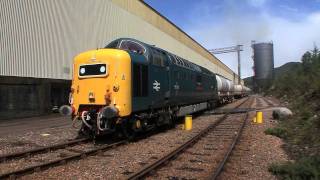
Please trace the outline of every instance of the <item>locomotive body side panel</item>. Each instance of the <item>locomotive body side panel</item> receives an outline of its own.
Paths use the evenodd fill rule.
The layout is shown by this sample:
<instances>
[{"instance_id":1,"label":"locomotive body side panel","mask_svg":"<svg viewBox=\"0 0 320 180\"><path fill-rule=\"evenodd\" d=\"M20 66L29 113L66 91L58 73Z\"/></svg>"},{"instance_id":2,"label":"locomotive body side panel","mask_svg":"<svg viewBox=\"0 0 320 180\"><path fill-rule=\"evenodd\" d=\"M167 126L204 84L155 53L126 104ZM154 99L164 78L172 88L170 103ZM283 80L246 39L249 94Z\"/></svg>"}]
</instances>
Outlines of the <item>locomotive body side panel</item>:
<instances>
[{"instance_id":1,"label":"locomotive body side panel","mask_svg":"<svg viewBox=\"0 0 320 180\"><path fill-rule=\"evenodd\" d=\"M170 95L170 76L170 71L169 60L164 51L151 47L149 47L152 53L151 52L149 67L149 83L150 83L149 87L151 104L150 104L152 108L156 108L167 107L171 98Z\"/></svg>"},{"instance_id":2,"label":"locomotive body side panel","mask_svg":"<svg viewBox=\"0 0 320 180\"><path fill-rule=\"evenodd\" d=\"M150 90L149 86L151 86L149 81L149 62L146 58L145 56L136 54L137 53L129 53L131 57L132 61L131 67L132 75L132 82L130 82L130 83L132 87L132 112L137 112L145 110L149 108L151 102L150 101L149 94L150 96Z\"/></svg>"},{"instance_id":3,"label":"locomotive body side panel","mask_svg":"<svg viewBox=\"0 0 320 180\"><path fill-rule=\"evenodd\" d=\"M121 38L111 42L103 49L92 50L80 54L74 58L73 75L70 100L71 107L69 106L64 108L66 114L72 114L73 119L82 120L83 124L81 131L96 135L101 135L118 132L129 138L134 137L136 133L150 130L163 125L172 125L177 117L197 112L209 108L214 108L219 103L231 102L233 98L234 85L231 81L189 61L157 47L129 38Z\"/></svg>"}]
</instances>

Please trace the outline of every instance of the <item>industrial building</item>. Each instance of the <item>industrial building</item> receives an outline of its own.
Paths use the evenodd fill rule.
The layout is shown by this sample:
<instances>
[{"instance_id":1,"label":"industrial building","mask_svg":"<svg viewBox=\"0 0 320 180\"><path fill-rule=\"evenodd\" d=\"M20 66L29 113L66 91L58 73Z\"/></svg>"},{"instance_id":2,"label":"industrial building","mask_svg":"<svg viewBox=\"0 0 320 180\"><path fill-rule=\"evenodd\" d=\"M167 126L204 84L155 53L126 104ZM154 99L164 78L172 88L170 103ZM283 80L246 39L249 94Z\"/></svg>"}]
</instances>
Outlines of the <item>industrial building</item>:
<instances>
[{"instance_id":1,"label":"industrial building","mask_svg":"<svg viewBox=\"0 0 320 180\"><path fill-rule=\"evenodd\" d=\"M269 87L274 77L274 59L273 48L273 44L272 42L262 43L257 43L253 42L252 45L253 51L254 71L253 83L254 89L258 93L261 89Z\"/></svg>"},{"instance_id":2,"label":"industrial building","mask_svg":"<svg viewBox=\"0 0 320 180\"><path fill-rule=\"evenodd\" d=\"M122 37L130 37L162 48L209 69L237 83L238 77L234 72L188 35L166 18L142 1L134 0L96 0L92 1L84 0L1 0L0 7L0 106L0 119L41 115L50 112L53 106L59 106L67 103L71 80L73 57L83 51L91 49L101 48L114 39Z\"/></svg>"}]
</instances>

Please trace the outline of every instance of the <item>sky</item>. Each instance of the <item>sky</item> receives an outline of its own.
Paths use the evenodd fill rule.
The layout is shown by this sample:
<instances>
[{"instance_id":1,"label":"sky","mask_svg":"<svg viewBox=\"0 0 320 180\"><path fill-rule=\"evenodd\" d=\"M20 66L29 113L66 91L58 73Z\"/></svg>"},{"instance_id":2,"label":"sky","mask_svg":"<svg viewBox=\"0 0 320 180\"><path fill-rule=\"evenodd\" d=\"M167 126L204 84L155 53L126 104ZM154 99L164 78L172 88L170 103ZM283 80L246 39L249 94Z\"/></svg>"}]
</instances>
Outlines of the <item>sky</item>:
<instances>
[{"instance_id":1,"label":"sky","mask_svg":"<svg viewBox=\"0 0 320 180\"><path fill-rule=\"evenodd\" d=\"M253 67L251 41L262 42L273 42L274 46L274 59L275 67L278 67L288 62L295 61L301 61L302 54L313 49L314 45L320 46L320 0L146 0L144 1L162 14L188 34L206 48L211 49L233 46L239 44L244 45L244 51L241 52L241 77L245 78L253 75L252 65ZM237 58L236 53L215 55L233 70L237 73Z\"/></svg>"}]
</instances>

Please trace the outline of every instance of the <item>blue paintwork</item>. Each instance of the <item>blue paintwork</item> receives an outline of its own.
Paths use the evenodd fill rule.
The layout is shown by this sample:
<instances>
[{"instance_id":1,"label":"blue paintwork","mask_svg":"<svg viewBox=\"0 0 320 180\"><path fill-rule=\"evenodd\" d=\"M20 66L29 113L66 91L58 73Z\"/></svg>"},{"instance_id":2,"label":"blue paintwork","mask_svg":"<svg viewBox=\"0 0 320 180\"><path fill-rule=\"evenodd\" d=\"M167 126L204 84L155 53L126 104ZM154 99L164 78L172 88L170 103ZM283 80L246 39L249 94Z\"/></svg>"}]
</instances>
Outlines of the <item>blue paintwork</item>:
<instances>
[{"instance_id":1,"label":"blue paintwork","mask_svg":"<svg viewBox=\"0 0 320 180\"><path fill-rule=\"evenodd\" d=\"M164 50L130 38L122 38L114 41L130 40L138 43L144 46L146 52L142 55L134 52L128 51L132 61L132 73L133 71L133 64L143 64L148 66L148 96L144 97L132 97L132 111L135 112L157 109L170 106L178 106L210 101L217 101L217 86L215 74L204 68L185 60L182 60L186 63L193 66L193 68L179 65L176 63L176 56ZM164 53L164 67L154 65L152 59L154 55L151 49L155 49L163 53ZM153 83L159 83L160 89L156 90ZM197 82L197 76L201 76L201 82ZM132 87L133 87L136 82L132 82ZM179 78L177 75L178 72Z\"/></svg>"}]
</instances>

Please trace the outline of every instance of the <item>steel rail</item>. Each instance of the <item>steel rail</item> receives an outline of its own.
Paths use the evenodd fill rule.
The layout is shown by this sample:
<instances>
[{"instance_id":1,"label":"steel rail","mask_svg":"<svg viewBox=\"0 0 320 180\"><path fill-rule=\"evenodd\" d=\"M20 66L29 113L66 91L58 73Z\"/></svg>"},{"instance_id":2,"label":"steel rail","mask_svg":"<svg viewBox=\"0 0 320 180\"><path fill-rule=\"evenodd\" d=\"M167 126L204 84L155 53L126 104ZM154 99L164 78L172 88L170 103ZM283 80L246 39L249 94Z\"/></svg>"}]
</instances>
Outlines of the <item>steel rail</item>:
<instances>
[{"instance_id":1,"label":"steel rail","mask_svg":"<svg viewBox=\"0 0 320 180\"><path fill-rule=\"evenodd\" d=\"M268 105L270 107L274 107L275 105L271 102L272 101L266 98L264 98L264 100Z\"/></svg>"},{"instance_id":2,"label":"steel rail","mask_svg":"<svg viewBox=\"0 0 320 180\"><path fill-rule=\"evenodd\" d=\"M212 174L209 178L209 179L213 180L217 179L219 175L220 175L223 170L224 167L228 160L231 155L232 152L239 141L242 134L248 118L249 116L249 112L247 112L242 124L239 129L237 134L234 138L232 143L228 150L224 156L223 160L219 163L218 167L214 170ZM252 100L250 107L251 105L252 107L253 102Z\"/></svg>"},{"instance_id":3,"label":"steel rail","mask_svg":"<svg viewBox=\"0 0 320 180\"><path fill-rule=\"evenodd\" d=\"M48 162L31 166L18 170L2 174L0 174L0 179L9 178L15 178L20 175L26 174L30 172L33 172L42 170L59 165L64 164L67 162L79 159L84 158L88 156L96 154L106 150L114 148L123 144L127 143L127 140L123 140L112 144L104 145L98 148L90 150L85 152L79 153L75 155L70 155L70 156L58 159Z\"/></svg>"},{"instance_id":4,"label":"steel rail","mask_svg":"<svg viewBox=\"0 0 320 180\"><path fill-rule=\"evenodd\" d=\"M161 166L161 165L174 158L179 154L188 148L188 147L193 145L211 130L217 126L226 119L229 115L229 113L226 113L224 116L220 117L217 121L210 125L195 136L191 139L177 148L153 163L144 167L127 178L130 180L140 179L144 177L154 170ZM245 103L250 99L248 97L246 100L242 102L233 109L235 109L239 107Z\"/></svg>"},{"instance_id":5,"label":"steel rail","mask_svg":"<svg viewBox=\"0 0 320 180\"><path fill-rule=\"evenodd\" d=\"M106 150L111 149L126 143L128 142L127 140L123 140L112 144L104 145L98 148L91 150L66 157L58 159L44 163L31 166L21 169L9 172L2 174L0 174L0 179L9 178L14 178L20 175L26 174L32 172L40 171L52 167L59 165L64 164L67 162L87 157L88 156L96 154ZM19 152L0 156L0 162L6 160L16 158L47 151L59 149L64 147L83 142L90 140L88 139L78 139L66 143L62 143L46 147L37 148L22 152ZM194 142L192 142L185 146L185 148L191 145L197 141L196 137L198 138L199 139L204 135L210 130L216 126L225 119L228 115L229 114L225 114L223 117L219 118L220 119L205 130L208 130L201 135L199 134L195 137L193 138ZM244 101L240 103L242 104L237 105L235 108L239 107L246 102L250 98L248 98ZM219 123L217 122L220 121Z\"/></svg>"},{"instance_id":6,"label":"steel rail","mask_svg":"<svg viewBox=\"0 0 320 180\"><path fill-rule=\"evenodd\" d=\"M86 142L90 140L89 138L81 138L83 139L78 139L67 142L57 144L43 147L36 148L20 152L18 152L2 155L0 157L0 162L1 162L12 159L26 157L24 156L28 156L39 153L46 152L63 148L81 143Z\"/></svg>"},{"instance_id":7,"label":"steel rail","mask_svg":"<svg viewBox=\"0 0 320 180\"><path fill-rule=\"evenodd\" d=\"M248 117L249 113L247 112L243 122L241 126L238 131L237 135L234 138L231 145L228 150L224 156L223 160L219 163L218 167L216 168L212 174L208 179L215 180L221 173L222 172L225 165L231 154L234 149L234 148L240 139L241 136L244 128L246 124Z\"/></svg>"}]
</instances>

